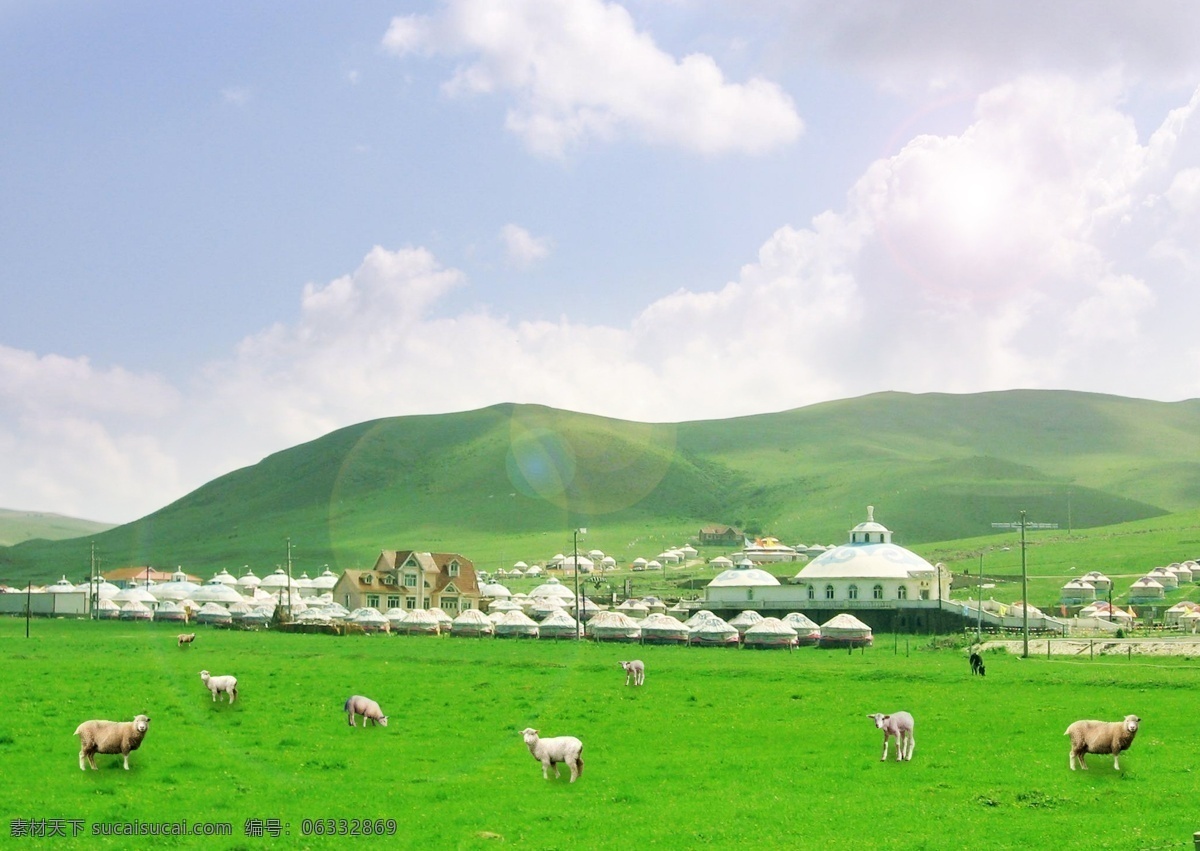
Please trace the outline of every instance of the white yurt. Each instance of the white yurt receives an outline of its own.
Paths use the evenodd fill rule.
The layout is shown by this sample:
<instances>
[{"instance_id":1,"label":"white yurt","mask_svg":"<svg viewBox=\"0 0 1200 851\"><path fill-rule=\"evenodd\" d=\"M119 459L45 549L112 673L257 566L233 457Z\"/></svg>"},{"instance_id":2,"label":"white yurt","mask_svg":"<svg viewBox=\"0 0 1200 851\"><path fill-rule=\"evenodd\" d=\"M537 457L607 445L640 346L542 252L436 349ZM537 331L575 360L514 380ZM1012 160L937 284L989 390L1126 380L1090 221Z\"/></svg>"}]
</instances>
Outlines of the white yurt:
<instances>
[{"instance_id":1,"label":"white yurt","mask_svg":"<svg viewBox=\"0 0 1200 851\"><path fill-rule=\"evenodd\" d=\"M298 614L294 619L296 623L319 624L326 624L331 623L332 619L326 610L318 607L312 607Z\"/></svg>"},{"instance_id":2,"label":"white yurt","mask_svg":"<svg viewBox=\"0 0 1200 851\"><path fill-rule=\"evenodd\" d=\"M1106 592L1111 589L1112 585L1111 579L1099 571L1091 571L1080 577L1081 580L1086 581L1100 592Z\"/></svg>"},{"instance_id":3,"label":"white yurt","mask_svg":"<svg viewBox=\"0 0 1200 851\"><path fill-rule=\"evenodd\" d=\"M171 580L154 586L154 596L159 600L172 600L178 602L192 598L194 593L202 587L186 578L186 574L179 572L175 574Z\"/></svg>"},{"instance_id":4,"label":"white yurt","mask_svg":"<svg viewBox=\"0 0 1200 851\"><path fill-rule=\"evenodd\" d=\"M319 594L326 592L331 592L340 577L334 574L327 566L324 571L319 575L311 580L312 588Z\"/></svg>"},{"instance_id":5,"label":"white yurt","mask_svg":"<svg viewBox=\"0 0 1200 851\"><path fill-rule=\"evenodd\" d=\"M512 611L522 611L522 605L509 599L495 599L487 607L489 613L495 612L504 613Z\"/></svg>"},{"instance_id":6,"label":"white yurt","mask_svg":"<svg viewBox=\"0 0 1200 851\"><path fill-rule=\"evenodd\" d=\"M1184 563L1173 563L1167 567L1176 576L1177 580L1180 584L1191 582L1193 581L1193 569Z\"/></svg>"},{"instance_id":7,"label":"white yurt","mask_svg":"<svg viewBox=\"0 0 1200 851\"><path fill-rule=\"evenodd\" d=\"M96 605L96 614L97 618L106 620L119 618L120 614L120 606L111 599L101 598Z\"/></svg>"},{"instance_id":8,"label":"white yurt","mask_svg":"<svg viewBox=\"0 0 1200 851\"><path fill-rule=\"evenodd\" d=\"M1161 600L1165 595L1165 590L1162 584L1149 576L1144 576L1131 584L1127 598L1132 602L1143 602Z\"/></svg>"},{"instance_id":9,"label":"white yurt","mask_svg":"<svg viewBox=\"0 0 1200 851\"><path fill-rule=\"evenodd\" d=\"M520 611L508 611L495 624L495 633L496 637L513 638L519 638L524 637L537 638L539 634L539 628L536 622Z\"/></svg>"},{"instance_id":10,"label":"white yurt","mask_svg":"<svg viewBox=\"0 0 1200 851\"><path fill-rule=\"evenodd\" d=\"M544 574L544 570L539 565L534 565L527 568L525 571L526 578L531 577L535 578L540 577Z\"/></svg>"},{"instance_id":11,"label":"white yurt","mask_svg":"<svg viewBox=\"0 0 1200 851\"><path fill-rule=\"evenodd\" d=\"M145 604L138 600L129 600L120 606L119 616L121 620L151 620L153 617L153 611Z\"/></svg>"},{"instance_id":12,"label":"white yurt","mask_svg":"<svg viewBox=\"0 0 1200 851\"><path fill-rule=\"evenodd\" d=\"M655 559L652 559L646 563L645 570L648 571L661 571L663 568L661 562Z\"/></svg>"},{"instance_id":13,"label":"white yurt","mask_svg":"<svg viewBox=\"0 0 1200 851\"><path fill-rule=\"evenodd\" d=\"M639 624L627 615L613 611L598 613L585 623L585 634L599 641L636 641L640 638L641 632Z\"/></svg>"},{"instance_id":14,"label":"white yurt","mask_svg":"<svg viewBox=\"0 0 1200 851\"><path fill-rule=\"evenodd\" d=\"M260 585L261 579L251 569L247 569L246 573L236 579L236 584L241 593L247 595L251 595L256 588Z\"/></svg>"},{"instance_id":15,"label":"white yurt","mask_svg":"<svg viewBox=\"0 0 1200 851\"><path fill-rule=\"evenodd\" d=\"M577 603L574 601L568 602L564 607L572 616L576 616L585 623L592 617L601 612L608 610L598 605L590 599L581 595L582 599Z\"/></svg>"},{"instance_id":16,"label":"white yurt","mask_svg":"<svg viewBox=\"0 0 1200 851\"><path fill-rule=\"evenodd\" d=\"M546 582L534 588L529 594L529 598L550 597L561 600L573 602L575 597L574 592L568 587L560 582L558 578L553 576L548 578Z\"/></svg>"},{"instance_id":17,"label":"white yurt","mask_svg":"<svg viewBox=\"0 0 1200 851\"><path fill-rule=\"evenodd\" d=\"M513 578L522 578L524 575L524 571L519 568L514 568L509 572L509 576Z\"/></svg>"},{"instance_id":18,"label":"white yurt","mask_svg":"<svg viewBox=\"0 0 1200 851\"><path fill-rule=\"evenodd\" d=\"M210 580L191 594L189 598L199 604L218 603L224 606L244 600L243 596L231 586L215 580Z\"/></svg>"},{"instance_id":19,"label":"white yurt","mask_svg":"<svg viewBox=\"0 0 1200 851\"><path fill-rule=\"evenodd\" d=\"M450 630L452 635L463 637L477 637L494 634L494 625L487 615L478 609L466 609L453 619Z\"/></svg>"},{"instance_id":20,"label":"white yurt","mask_svg":"<svg viewBox=\"0 0 1200 851\"><path fill-rule=\"evenodd\" d=\"M683 560L681 554L673 550L667 550L660 553L656 556L656 560L663 564L669 564L673 565L678 564Z\"/></svg>"},{"instance_id":21,"label":"white yurt","mask_svg":"<svg viewBox=\"0 0 1200 851\"><path fill-rule=\"evenodd\" d=\"M97 579L95 585L96 595L99 600L110 600L122 590L117 586L103 579ZM88 592L91 586L90 581L81 583L75 588L79 591Z\"/></svg>"},{"instance_id":22,"label":"white yurt","mask_svg":"<svg viewBox=\"0 0 1200 851\"><path fill-rule=\"evenodd\" d=\"M154 621L163 621L181 623L187 621L187 612L176 602L172 600L165 600L160 602L153 614Z\"/></svg>"},{"instance_id":23,"label":"white yurt","mask_svg":"<svg viewBox=\"0 0 1200 851\"><path fill-rule=\"evenodd\" d=\"M376 632L390 630L390 621L385 615L373 607L365 607L355 610L348 622L359 626L369 632Z\"/></svg>"},{"instance_id":24,"label":"white yurt","mask_svg":"<svg viewBox=\"0 0 1200 851\"><path fill-rule=\"evenodd\" d=\"M337 620L345 619L351 613L345 607L335 601L320 607L322 611L332 619Z\"/></svg>"},{"instance_id":25,"label":"white yurt","mask_svg":"<svg viewBox=\"0 0 1200 851\"><path fill-rule=\"evenodd\" d=\"M502 584L490 582L486 582L480 584L480 593L481 597L495 599L510 599L512 595L509 589Z\"/></svg>"},{"instance_id":26,"label":"white yurt","mask_svg":"<svg viewBox=\"0 0 1200 851\"><path fill-rule=\"evenodd\" d=\"M232 621L232 614L222 605L215 602L207 602L202 605L195 617L196 622L206 624L230 624Z\"/></svg>"},{"instance_id":27,"label":"white yurt","mask_svg":"<svg viewBox=\"0 0 1200 851\"><path fill-rule=\"evenodd\" d=\"M1178 625L1182 616L1194 611L1200 610L1200 605L1191 601L1180 601L1167 609L1164 615L1164 623L1167 625Z\"/></svg>"},{"instance_id":28,"label":"white yurt","mask_svg":"<svg viewBox=\"0 0 1200 851\"><path fill-rule=\"evenodd\" d=\"M727 557L723 556L719 556L710 560L709 566L716 570L727 570L734 567L733 561Z\"/></svg>"},{"instance_id":29,"label":"white yurt","mask_svg":"<svg viewBox=\"0 0 1200 851\"><path fill-rule=\"evenodd\" d=\"M1157 567L1149 572L1147 576L1159 582L1167 592L1178 589L1179 584L1179 579L1176 573L1166 567Z\"/></svg>"},{"instance_id":30,"label":"white yurt","mask_svg":"<svg viewBox=\"0 0 1200 851\"><path fill-rule=\"evenodd\" d=\"M241 622L244 626L252 626L254 627L265 626L269 623L272 616L272 611L263 606L254 606L251 611L244 615Z\"/></svg>"},{"instance_id":31,"label":"white yurt","mask_svg":"<svg viewBox=\"0 0 1200 851\"><path fill-rule=\"evenodd\" d=\"M620 604L615 611L621 613L634 620L641 620L650 614L650 608L636 599L630 598Z\"/></svg>"},{"instance_id":32,"label":"white yurt","mask_svg":"<svg viewBox=\"0 0 1200 851\"><path fill-rule=\"evenodd\" d=\"M542 619L539 624L539 639L577 639L581 636L578 623L566 610L559 608Z\"/></svg>"},{"instance_id":33,"label":"white yurt","mask_svg":"<svg viewBox=\"0 0 1200 851\"><path fill-rule=\"evenodd\" d=\"M677 549L677 551L683 555L685 559L690 559L698 556L698 550L690 545L686 545Z\"/></svg>"},{"instance_id":34,"label":"white yurt","mask_svg":"<svg viewBox=\"0 0 1200 851\"><path fill-rule=\"evenodd\" d=\"M64 575L61 579L54 583L45 587L44 591L48 593L76 593L77 590L74 584L69 581ZM83 590L86 590L86 583Z\"/></svg>"},{"instance_id":35,"label":"white yurt","mask_svg":"<svg viewBox=\"0 0 1200 851\"><path fill-rule=\"evenodd\" d=\"M756 611L747 609L742 611L737 615L728 621L730 626L734 627L738 632L743 637L747 630L761 622L764 619L762 615Z\"/></svg>"},{"instance_id":36,"label":"white yurt","mask_svg":"<svg viewBox=\"0 0 1200 851\"><path fill-rule=\"evenodd\" d=\"M407 615L407 610L399 607L392 607L383 613L385 617L394 631L400 631L400 625Z\"/></svg>"},{"instance_id":37,"label":"white yurt","mask_svg":"<svg viewBox=\"0 0 1200 851\"><path fill-rule=\"evenodd\" d=\"M587 574L593 572L595 566L592 560L585 556L581 555L577 557L573 555L563 559L560 565L561 569L569 573L574 573L577 562L579 574Z\"/></svg>"},{"instance_id":38,"label":"white yurt","mask_svg":"<svg viewBox=\"0 0 1200 851\"><path fill-rule=\"evenodd\" d=\"M398 626L401 632L410 635L441 635L441 624L437 617L428 610L422 609L416 609L407 613L404 619L400 621Z\"/></svg>"},{"instance_id":39,"label":"white yurt","mask_svg":"<svg viewBox=\"0 0 1200 851\"><path fill-rule=\"evenodd\" d=\"M253 610L251 604L247 601L243 600L231 604L226 607L234 621L239 621Z\"/></svg>"},{"instance_id":40,"label":"white yurt","mask_svg":"<svg viewBox=\"0 0 1200 851\"><path fill-rule=\"evenodd\" d=\"M236 586L237 582L236 577L232 576L226 569L222 569L221 571L214 575L210 581L217 582L230 586Z\"/></svg>"},{"instance_id":41,"label":"white yurt","mask_svg":"<svg viewBox=\"0 0 1200 851\"><path fill-rule=\"evenodd\" d=\"M630 566L632 571L640 572L646 570L647 561L645 558L639 557L633 560Z\"/></svg>"},{"instance_id":42,"label":"white yurt","mask_svg":"<svg viewBox=\"0 0 1200 851\"><path fill-rule=\"evenodd\" d=\"M781 619L772 617L765 617L745 631L743 635L743 646L766 649L779 648L790 648L798 646L799 639L798 633Z\"/></svg>"},{"instance_id":43,"label":"white yurt","mask_svg":"<svg viewBox=\"0 0 1200 851\"><path fill-rule=\"evenodd\" d=\"M871 646L873 638L871 628L855 617L847 613L841 613L832 618L820 627L821 634L818 646L824 648L837 648Z\"/></svg>"},{"instance_id":44,"label":"white yurt","mask_svg":"<svg viewBox=\"0 0 1200 851\"><path fill-rule=\"evenodd\" d=\"M453 618L449 614L439 607L431 607L428 611L438 620L442 634L449 632L453 622Z\"/></svg>"},{"instance_id":45,"label":"white yurt","mask_svg":"<svg viewBox=\"0 0 1200 851\"><path fill-rule=\"evenodd\" d=\"M564 609L564 601L554 598L543 597L531 601L531 605L526 612L531 617L539 623L553 613Z\"/></svg>"},{"instance_id":46,"label":"white yurt","mask_svg":"<svg viewBox=\"0 0 1200 851\"><path fill-rule=\"evenodd\" d=\"M598 562L597 565L600 571L614 571L617 567L617 563L615 558L611 556L606 556Z\"/></svg>"},{"instance_id":47,"label":"white yurt","mask_svg":"<svg viewBox=\"0 0 1200 851\"><path fill-rule=\"evenodd\" d=\"M687 623L690 629L690 644L704 646L714 646L737 645L739 638L738 630L715 614L706 610L702 610L694 615Z\"/></svg>"},{"instance_id":48,"label":"white yurt","mask_svg":"<svg viewBox=\"0 0 1200 851\"><path fill-rule=\"evenodd\" d=\"M120 590L117 594L110 598L122 608L126 603L133 602L138 602L150 607L157 606L157 598L143 587L138 586Z\"/></svg>"},{"instance_id":49,"label":"white yurt","mask_svg":"<svg viewBox=\"0 0 1200 851\"><path fill-rule=\"evenodd\" d=\"M640 622L642 641L646 644L687 644L690 639L690 630L679 620L666 613L652 613Z\"/></svg>"},{"instance_id":50,"label":"white yurt","mask_svg":"<svg viewBox=\"0 0 1200 851\"><path fill-rule=\"evenodd\" d=\"M1093 618L1117 623L1123 626L1131 626L1134 619L1133 615L1117 606L1111 605L1106 601L1097 601L1081 609L1078 618Z\"/></svg>"},{"instance_id":51,"label":"white yurt","mask_svg":"<svg viewBox=\"0 0 1200 851\"><path fill-rule=\"evenodd\" d=\"M798 645L803 646L810 646L818 643L820 636L820 629L819 625L803 614L798 612L791 612L784 616L783 622L796 631L798 635Z\"/></svg>"},{"instance_id":52,"label":"white yurt","mask_svg":"<svg viewBox=\"0 0 1200 851\"><path fill-rule=\"evenodd\" d=\"M1068 605L1085 604L1096 600L1096 588L1090 583L1081 578L1069 581L1062 586L1060 594L1061 603Z\"/></svg>"},{"instance_id":53,"label":"white yurt","mask_svg":"<svg viewBox=\"0 0 1200 851\"><path fill-rule=\"evenodd\" d=\"M277 599L286 599L289 587L294 598L299 597L303 589L294 578L290 579L285 571L281 568L277 568L274 572L263 578L258 587L268 591Z\"/></svg>"},{"instance_id":54,"label":"white yurt","mask_svg":"<svg viewBox=\"0 0 1200 851\"><path fill-rule=\"evenodd\" d=\"M599 549L591 549L587 554L590 559L594 562L600 560L601 560L605 557L605 553Z\"/></svg>"},{"instance_id":55,"label":"white yurt","mask_svg":"<svg viewBox=\"0 0 1200 851\"><path fill-rule=\"evenodd\" d=\"M500 610L498 611L490 611L487 613L487 617L494 625L500 621L511 610Z\"/></svg>"}]
</instances>

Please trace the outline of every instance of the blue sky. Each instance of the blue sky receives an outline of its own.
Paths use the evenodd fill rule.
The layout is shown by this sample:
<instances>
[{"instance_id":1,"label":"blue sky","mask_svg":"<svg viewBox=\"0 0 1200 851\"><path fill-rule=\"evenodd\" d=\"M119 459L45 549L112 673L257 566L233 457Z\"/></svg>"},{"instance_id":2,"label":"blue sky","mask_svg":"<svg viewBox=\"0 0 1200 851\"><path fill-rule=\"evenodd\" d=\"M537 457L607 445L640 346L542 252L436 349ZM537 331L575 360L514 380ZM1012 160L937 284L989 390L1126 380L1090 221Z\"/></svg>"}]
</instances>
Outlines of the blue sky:
<instances>
[{"instance_id":1,"label":"blue sky","mask_svg":"<svg viewBox=\"0 0 1200 851\"><path fill-rule=\"evenodd\" d=\"M380 416L458 411L506 401L537 403L630 419L678 422L779 410L882 390L961 393L1018 387L1056 387L1171 400L1200 396L1200 357L1193 329L1200 254L1200 8L1189 2L917 2L598 0L181 3L0 1L0 296L0 506L127 522L223 473L341 426Z\"/></svg>"}]
</instances>

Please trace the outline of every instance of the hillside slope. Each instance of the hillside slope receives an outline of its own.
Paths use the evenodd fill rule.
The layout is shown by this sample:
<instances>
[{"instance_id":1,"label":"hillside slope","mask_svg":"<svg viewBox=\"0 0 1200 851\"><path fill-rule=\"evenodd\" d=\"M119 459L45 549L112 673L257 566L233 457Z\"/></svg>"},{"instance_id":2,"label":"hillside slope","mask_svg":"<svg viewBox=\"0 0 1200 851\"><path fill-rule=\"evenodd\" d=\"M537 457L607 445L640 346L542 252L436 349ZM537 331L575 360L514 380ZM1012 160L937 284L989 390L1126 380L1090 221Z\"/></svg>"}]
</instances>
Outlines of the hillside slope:
<instances>
[{"instance_id":1,"label":"hillside slope","mask_svg":"<svg viewBox=\"0 0 1200 851\"><path fill-rule=\"evenodd\" d=\"M589 526L587 546L630 557L679 541L705 523L722 522L771 533L793 542L839 543L872 503L901 543L944 541L989 533L991 522L1011 520L1023 508L1033 520L1075 527L1100 526L1200 508L1200 402L1162 403L1062 391L1011 391L960 396L886 393L753 417L675 424L643 424L511 403L455 414L390 418L344 428L217 479L145 518L89 538L62 542L33 541L0 550L0 578L8 580L86 570L88 542L94 538L105 569L132 564L183 565L200 574L249 565L261 574L282 562L291 539L298 572L369 565L385 547L460 550L480 564L547 557L569 545L571 528Z\"/></svg>"}]
</instances>

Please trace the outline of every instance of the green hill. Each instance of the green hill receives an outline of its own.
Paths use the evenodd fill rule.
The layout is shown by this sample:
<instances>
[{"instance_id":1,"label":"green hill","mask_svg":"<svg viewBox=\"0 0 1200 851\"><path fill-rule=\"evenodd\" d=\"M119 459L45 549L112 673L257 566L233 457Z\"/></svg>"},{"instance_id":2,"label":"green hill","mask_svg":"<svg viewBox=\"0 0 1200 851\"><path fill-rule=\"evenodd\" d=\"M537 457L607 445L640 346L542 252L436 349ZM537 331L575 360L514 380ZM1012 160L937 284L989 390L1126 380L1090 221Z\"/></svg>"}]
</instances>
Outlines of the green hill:
<instances>
[{"instance_id":1,"label":"green hill","mask_svg":"<svg viewBox=\"0 0 1200 851\"><path fill-rule=\"evenodd\" d=\"M1009 391L970 395L885 393L760 416L674 424L635 423L511 403L457 414L390 418L350 426L227 474L141 520L85 538L58 542L32 541L0 549L0 579L84 574L93 539L104 570L129 565L182 566L200 575L249 565L261 574L282 562L291 539L296 572L369 566L382 548L456 550L491 568L547 557L571 547L571 528L588 527L585 544L628 559L682 543L706 523L727 523L796 543L841 543L870 503L904 546L990 535L992 522L1012 520L1022 508L1036 521L1058 523L1064 529L1104 526L1200 509L1200 401L1165 403L1062 391Z\"/></svg>"},{"instance_id":2,"label":"green hill","mask_svg":"<svg viewBox=\"0 0 1200 851\"><path fill-rule=\"evenodd\" d=\"M7 546L34 539L55 540L67 539L101 532L113 528L112 524L74 518L52 513L40 512L19 511L0 509L0 546Z\"/></svg>"}]
</instances>

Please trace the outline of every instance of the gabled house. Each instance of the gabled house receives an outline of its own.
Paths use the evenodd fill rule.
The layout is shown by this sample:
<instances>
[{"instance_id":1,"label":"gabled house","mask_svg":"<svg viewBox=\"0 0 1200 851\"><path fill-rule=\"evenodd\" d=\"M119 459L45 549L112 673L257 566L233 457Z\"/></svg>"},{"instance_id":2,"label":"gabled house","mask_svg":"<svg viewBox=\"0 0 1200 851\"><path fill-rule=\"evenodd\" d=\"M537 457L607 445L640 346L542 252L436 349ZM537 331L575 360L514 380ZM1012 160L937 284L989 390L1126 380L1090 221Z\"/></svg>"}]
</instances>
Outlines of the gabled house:
<instances>
[{"instance_id":1,"label":"gabled house","mask_svg":"<svg viewBox=\"0 0 1200 851\"><path fill-rule=\"evenodd\" d=\"M698 535L699 543L703 545L736 546L741 546L744 541L743 532L737 528L725 525L709 525L700 529Z\"/></svg>"},{"instance_id":2,"label":"gabled house","mask_svg":"<svg viewBox=\"0 0 1200 851\"><path fill-rule=\"evenodd\" d=\"M480 589L473 563L459 554L406 551L382 551L371 570L345 570L333 589L333 600L351 611L367 605L383 612L396 607L406 610L440 608L453 617L463 610L479 608Z\"/></svg>"}]
</instances>

